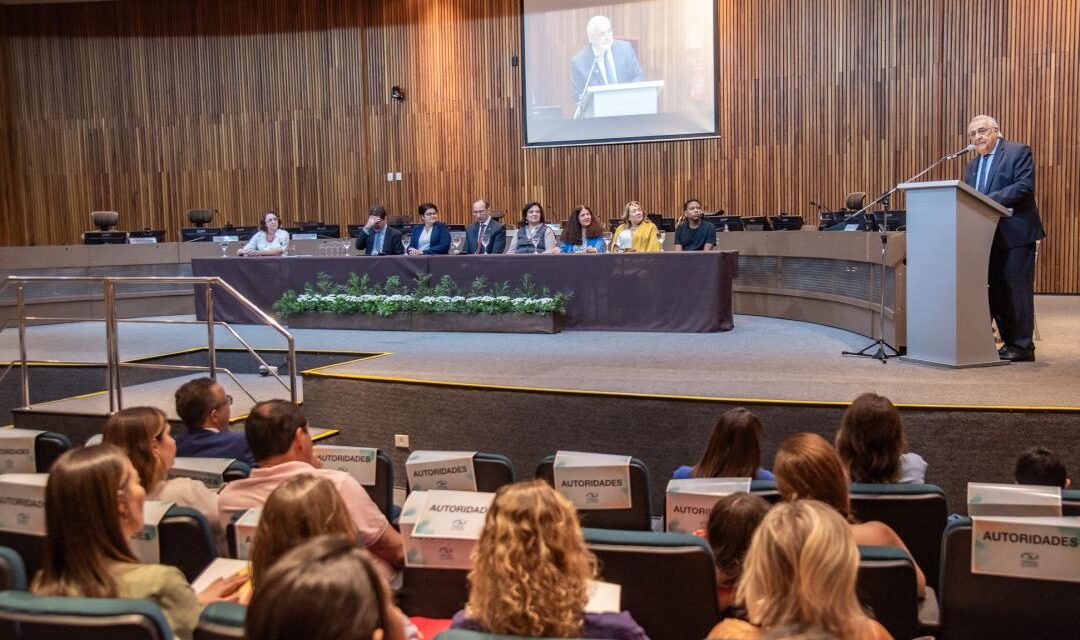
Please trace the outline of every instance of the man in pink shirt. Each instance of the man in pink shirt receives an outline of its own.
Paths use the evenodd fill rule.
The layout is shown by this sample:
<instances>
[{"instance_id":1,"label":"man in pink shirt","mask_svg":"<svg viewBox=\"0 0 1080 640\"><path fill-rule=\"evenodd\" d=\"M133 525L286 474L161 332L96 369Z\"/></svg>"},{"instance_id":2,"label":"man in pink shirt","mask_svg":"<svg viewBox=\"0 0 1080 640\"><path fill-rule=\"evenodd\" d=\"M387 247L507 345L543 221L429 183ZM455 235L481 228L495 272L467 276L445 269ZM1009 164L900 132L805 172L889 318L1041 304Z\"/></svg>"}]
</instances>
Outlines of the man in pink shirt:
<instances>
[{"instance_id":1,"label":"man in pink shirt","mask_svg":"<svg viewBox=\"0 0 1080 640\"><path fill-rule=\"evenodd\" d=\"M359 532L361 542L378 558L394 568L402 568L404 560L404 547L402 537L389 523L360 484L350 475L342 471L319 468L320 464L314 454L312 441L307 428L307 421L299 407L287 400L271 400L256 403L245 423L245 434L249 446L259 467L252 470L250 478L228 482L219 494L219 508L223 523L227 525L235 513L262 506L272 491L285 481L297 475L308 474L325 478L333 483L346 506Z\"/></svg>"}]
</instances>

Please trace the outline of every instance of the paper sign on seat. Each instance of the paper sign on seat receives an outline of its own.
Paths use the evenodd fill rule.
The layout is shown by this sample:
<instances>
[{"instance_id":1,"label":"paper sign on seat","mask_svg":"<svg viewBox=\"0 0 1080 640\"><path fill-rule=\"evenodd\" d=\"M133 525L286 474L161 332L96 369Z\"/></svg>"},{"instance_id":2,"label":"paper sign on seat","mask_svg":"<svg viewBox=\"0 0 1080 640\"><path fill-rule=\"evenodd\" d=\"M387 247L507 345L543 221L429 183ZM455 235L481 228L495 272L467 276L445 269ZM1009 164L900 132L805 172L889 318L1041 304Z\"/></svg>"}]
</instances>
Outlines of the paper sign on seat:
<instances>
[{"instance_id":1,"label":"paper sign on seat","mask_svg":"<svg viewBox=\"0 0 1080 640\"><path fill-rule=\"evenodd\" d=\"M695 478L691 479L671 479L667 485L666 504L666 530L670 532L691 534L700 529L705 529L712 509L721 497L740 492L750 493L751 478Z\"/></svg>"},{"instance_id":2,"label":"paper sign on seat","mask_svg":"<svg viewBox=\"0 0 1080 640\"><path fill-rule=\"evenodd\" d=\"M410 533L411 543L420 548L417 557L424 567L466 569L472 566L470 555L483 530L487 513L494 499L494 494L464 491L428 491L425 502Z\"/></svg>"},{"instance_id":3,"label":"paper sign on seat","mask_svg":"<svg viewBox=\"0 0 1080 640\"><path fill-rule=\"evenodd\" d=\"M31 535L44 536L46 531L44 506L45 490L48 474L0 474L0 530Z\"/></svg>"},{"instance_id":4,"label":"paper sign on seat","mask_svg":"<svg viewBox=\"0 0 1080 640\"><path fill-rule=\"evenodd\" d=\"M631 456L601 454L567 451L559 451L556 455L553 468L555 488L568 498L578 509L587 510L614 509L627 509L632 507L629 467Z\"/></svg>"},{"instance_id":5,"label":"paper sign on seat","mask_svg":"<svg viewBox=\"0 0 1080 640\"><path fill-rule=\"evenodd\" d=\"M43 431L14 428L0 429L0 473L36 473L35 440Z\"/></svg>"},{"instance_id":6,"label":"paper sign on seat","mask_svg":"<svg viewBox=\"0 0 1080 640\"><path fill-rule=\"evenodd\" d=\"M1061 487L986 483L968 483L968 512L970 516L1003 516L1022 517L1033 516L1056 517L1062 515L1061 496Z\"/></svg>"},{"instance_id":7,"label":"paper sign on seat","mask_svg":"<svg viewBox=\"0 0 1080 640\"><path fill-rule=\"evenodd\" d=\"M973 518L972 531L972 573L1058 581L1080 582L1080 517L1015 517L991 516Z\"/></svg>"},{"instance_id":8,"label":"paper sign on seat","mask_svg":"<svg viewBox=\"0 0 1080 640\"><path fill-rule=\"evenodd\" d=\"M376 465L377 449L371 448L347 446L319 445L314 447L315 454L322 462L324 468L339 470L347 473L364 486L374 486L376 482Z\"/></svg>"},{"instance_id":9,"label":"paper sign on seat","mask_svg":"<svg viewBox=\"0 0 1080 640\"><path fill-rule=\"evenodd\" d=\"M418 450L411 453L406 462L406 470L409 486L412 491L425 490L477 491L473 459L476 452L454 451L424 451Z\"/></svg>"},{"instance_id":10,"label":"paper sign on seat","mask_svg":"<svg viewBox=\"0 0 1080 640\"><path fill-rule=\"evenodd\" d=\"M140 562L148 564L156 564L160 562L160 523L174 503L150 500L146 500L143 507L144 517L144 526L129 538L129 545L133 554Z\"/></svg>"},{"instance_id":11,"label":"paper sign on seat","mask_svg":"<svg viewBox=\"0 0 1080 640\"><path fill-rule=\"evenodd\" d=\"M224 474L228 467L236 461L232 458L214 458L176 457L173 468L168 471L168 478L183 477L188 477L199 481L209 488L215 490L220 489L224 482Z\"/></svg>"}]
</instances>

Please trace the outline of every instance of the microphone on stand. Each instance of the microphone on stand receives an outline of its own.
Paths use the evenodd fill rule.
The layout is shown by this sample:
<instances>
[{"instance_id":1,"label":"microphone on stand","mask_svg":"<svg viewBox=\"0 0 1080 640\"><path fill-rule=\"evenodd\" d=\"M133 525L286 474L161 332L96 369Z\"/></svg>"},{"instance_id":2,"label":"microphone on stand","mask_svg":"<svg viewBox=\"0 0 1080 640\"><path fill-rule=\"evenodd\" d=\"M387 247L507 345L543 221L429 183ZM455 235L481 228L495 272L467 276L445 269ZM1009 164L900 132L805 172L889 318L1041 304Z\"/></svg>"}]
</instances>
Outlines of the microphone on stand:
<instances>
[{"instance_id":1,"label":"microphone on stand","mask_svg":"<svg viewBox=\"0 0 1080 640\"><path fill-rule=\"evenodd\" d=\"M976 146L973 144L969 144L961 149L946 156L946 159L949 160L962 156L974 150Z\"/></svg>"},{"instance_id":2,"label":"microphone on stand","mask_svg":"<svg viewBox=\"0 0 1080 640\"><path fill-rule=\"evenodd\" d=\"M577 104L573 118L575 120L579 118L584 108L584 101L593 76L598 66L598 63L602 56L606 54L606 50L601 56L595 56L588 75L586 79L581 93L577 99Z\"/></svg>"},{"instance_id":3,"label":"microphone on stand","mask_svg":"<svg viewBox=\"0 0 1080 640\"><path fill-rule=\"evenodd\" d=\"M816 207L819 212L822 211L826 211L830 210L826 207L812 200L808 202L812 206Z\"/></svg>"}]
</instances>

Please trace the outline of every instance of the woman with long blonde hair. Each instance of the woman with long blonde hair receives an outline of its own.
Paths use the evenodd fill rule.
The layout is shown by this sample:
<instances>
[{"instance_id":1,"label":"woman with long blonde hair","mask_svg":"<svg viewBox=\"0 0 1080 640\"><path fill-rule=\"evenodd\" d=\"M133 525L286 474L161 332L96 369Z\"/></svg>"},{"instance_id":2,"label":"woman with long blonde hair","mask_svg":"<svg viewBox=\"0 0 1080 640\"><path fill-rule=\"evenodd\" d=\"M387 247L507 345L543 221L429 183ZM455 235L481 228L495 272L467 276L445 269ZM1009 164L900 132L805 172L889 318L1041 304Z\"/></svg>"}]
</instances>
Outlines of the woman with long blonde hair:
<instances>
[{"instance_id":1,"label":"woman with long blonde hair","mask_svg":"<svg viewBox=\"0 0 1080 640\"><path fill-rule=\"evenodd\" d=\"M486 517L486 523L474 553L474 566L469 575L470 595L465 609L454 616L452 627L491 633L531 637L572 638L581 637L624 640L642 640L648 637L627 612L596 614L584 612L589 596L589 581L596 577L596 559L586 547L575 508L568 500L543 481L536 480L501 487Z\"/></svg>"},{"instance_id":2,"label":"woman with long blonde hair","mask_svg":"<svg viewBox=\"0 0 1080 640\"><path fill-rule=\"evenodd\" d=\"M642 205L636 201L630 201L624 207L621 223L616 229L613 235L611 251L652 252L661 251L657 227L652 221L647 219Z\"/></svg>"},{"instance_id":3,"label":"woman with long blonde hair","mask_svg":"<svg viewBox=\"0 0 1080 640\"><path fill-rule=\"evenodd\" d=\"M882 640L893 638L881 625L866 614L858 602L855 590L858 571L859 555L854 537L846 522L832 507L811 499L774 505L755 532L745 559L742 577L736 592L736 599L744 603L750 622L733 619L725 619L713 629L709 637L736 640L754 640L770 629L787 625L807 625L829 632L840 640Z\"/></svg>"}]
</instances>

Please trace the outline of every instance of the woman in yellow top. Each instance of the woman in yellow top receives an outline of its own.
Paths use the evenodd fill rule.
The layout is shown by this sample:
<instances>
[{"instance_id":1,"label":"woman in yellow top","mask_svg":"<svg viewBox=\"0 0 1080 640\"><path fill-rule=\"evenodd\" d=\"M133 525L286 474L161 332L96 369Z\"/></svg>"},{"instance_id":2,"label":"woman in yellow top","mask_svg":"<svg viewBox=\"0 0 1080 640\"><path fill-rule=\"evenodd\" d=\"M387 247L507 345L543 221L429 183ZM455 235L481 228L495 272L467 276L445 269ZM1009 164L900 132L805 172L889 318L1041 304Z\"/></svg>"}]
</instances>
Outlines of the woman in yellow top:
<instances>
[{"instance_id":1,"label":"woman in yellow top","mask_svg":"<svg viewBox=\"0 0 1080 640\"><path fill-rule=\"evenodd\" d=\"M624 212L622 216L622 222L612 235L612 251L655 252L661 251L661 247L658 237L658 230L655 224L646 218L642 207L637 201L631 201L624 206Z\"/></svg>"}]
</instances>

